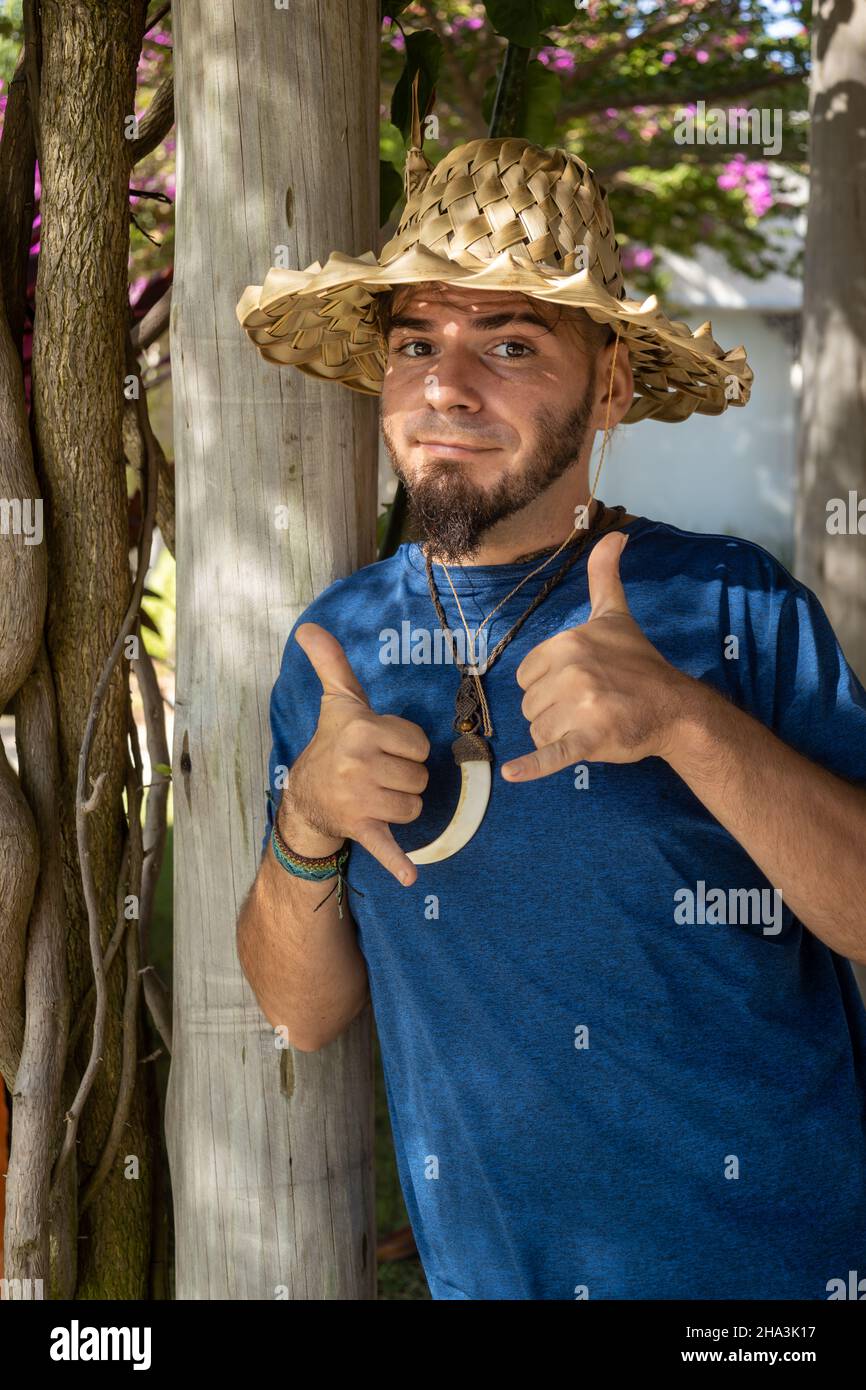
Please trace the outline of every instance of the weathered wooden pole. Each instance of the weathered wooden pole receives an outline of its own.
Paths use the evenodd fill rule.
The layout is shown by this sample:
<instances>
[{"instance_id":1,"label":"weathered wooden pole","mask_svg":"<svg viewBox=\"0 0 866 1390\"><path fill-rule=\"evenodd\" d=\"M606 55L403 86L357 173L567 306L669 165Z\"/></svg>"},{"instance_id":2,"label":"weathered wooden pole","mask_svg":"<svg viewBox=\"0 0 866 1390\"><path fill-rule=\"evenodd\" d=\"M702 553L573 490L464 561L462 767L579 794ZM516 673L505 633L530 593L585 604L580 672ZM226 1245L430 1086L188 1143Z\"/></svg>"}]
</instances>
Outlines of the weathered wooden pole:
<instances>
[{"instance_id":1,"label":"weathered wooden pole","mask_svg":"<svg viewBox=\"0 0 866 1390\"><path fill-rule=\"evenodd\" d=\"M290 6L238 6L231 0L186 0L174 13L178 163L176 249L171 328L176 473L178 666L174 747L174 1042L166 1122L176 1215L177 1298L353 1299L375 1297L371 1016L368 1007L340 1041L321 1055L281 1050L241 972L234 943L237 914L259 864L269 752L268 700L291 624L321 589L375 558L377 402L262 361L236 321L235 302L288 249L285 264L301 269L336 247L358 254L378 246L378 7L374 0L294 0Z\"/></svg>"},{"instance_id":2,"label":"weathered wooden pole","mask_svg":"<svg viewBox=\"0 0 866 1390\"><path fill-rule=\"evenodd\" d=\"M866 682L866 296L863 292L863 248L866 241L866 208L862 194L866 183L866 0L849 7L815 6L812 19L812 67L810 81L810 198L805 252L802 351L803 383L799 453L796 565L797 576L819 595L850 663L861 680ZM859 516L850 505L852 493L863 509ZM834 499L843 504L828 515L828 505Z\"/></svg>"},{"instance_id":3,"label":"weathered wooden pole","mask_svg":"<svg viewBox=\"0 0 866 1390\"><path fill-rule=\"evenodd\" d=\"M866 433L866 297L862 294L864 240L866 236L863 189L866 184L866 0L842 12L838 6L815 7L812 19L812 65L810 81L810 197L804 267L802 354L803 382L799 444L796 531L796 575L819 595L850 664L862 682L866 682L866 457L863 443ZM866 967L855 963L854 972L866 1001Z\"/></svg>"}]
</instances>

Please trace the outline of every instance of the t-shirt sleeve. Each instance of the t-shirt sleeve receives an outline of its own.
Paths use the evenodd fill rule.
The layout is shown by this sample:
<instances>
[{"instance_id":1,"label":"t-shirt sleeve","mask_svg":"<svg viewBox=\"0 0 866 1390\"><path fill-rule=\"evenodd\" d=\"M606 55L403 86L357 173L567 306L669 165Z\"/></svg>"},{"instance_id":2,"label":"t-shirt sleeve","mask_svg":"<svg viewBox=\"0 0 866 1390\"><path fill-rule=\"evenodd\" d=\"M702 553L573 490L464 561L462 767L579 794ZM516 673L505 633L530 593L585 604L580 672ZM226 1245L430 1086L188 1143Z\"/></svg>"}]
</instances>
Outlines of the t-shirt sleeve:
<instances>
[{"instance_id":1,"label":"t-shirt sleeve","mask_svg":"<svg viewBox=\"0 0 866 1390\"><path fill-rule=\"evenodd\" d=\"M807 587L792 579L778 612L772 697L772 728L776 735L807 757L851 782L866 784L866 690L848 662L818 597Z\"/></svg>"},{"instance_id":2,"label":"t-shirt sleeve","mask_svg":"<svg viewBox=\"0 0 866 1390\"><path fill-rule=\"evenodd\" d=\"M272 830L276 813L289 769L311 740L317 727L321 696L321 684L307 656L295 640L295 631L302 622L311 620L305 612L298 619L292 628L284 648L279 672L270 696L269 715L271 742L265 803L265 829L259 857L264 856Z\"/></svg>"}]
</instances>

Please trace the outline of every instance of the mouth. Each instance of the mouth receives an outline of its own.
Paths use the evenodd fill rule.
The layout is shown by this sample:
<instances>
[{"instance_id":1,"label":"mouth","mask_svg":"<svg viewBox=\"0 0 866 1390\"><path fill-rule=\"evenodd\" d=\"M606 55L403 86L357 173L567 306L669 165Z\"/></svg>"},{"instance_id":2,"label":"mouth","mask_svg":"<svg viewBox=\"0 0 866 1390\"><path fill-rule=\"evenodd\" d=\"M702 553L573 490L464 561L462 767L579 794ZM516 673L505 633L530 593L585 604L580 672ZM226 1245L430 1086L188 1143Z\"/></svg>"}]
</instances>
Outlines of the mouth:
<instances>
[{"instance_id":1,"label":"mouth","mask_svg":"<svg viewBox=\"0 0 866 1390\"><path fill-rule=\"evenodd\" d=\"M419 441L418 446L446 456L468 455L492 451L494 446L481 447L435 441Z\"/></svg>"}]
</instances>

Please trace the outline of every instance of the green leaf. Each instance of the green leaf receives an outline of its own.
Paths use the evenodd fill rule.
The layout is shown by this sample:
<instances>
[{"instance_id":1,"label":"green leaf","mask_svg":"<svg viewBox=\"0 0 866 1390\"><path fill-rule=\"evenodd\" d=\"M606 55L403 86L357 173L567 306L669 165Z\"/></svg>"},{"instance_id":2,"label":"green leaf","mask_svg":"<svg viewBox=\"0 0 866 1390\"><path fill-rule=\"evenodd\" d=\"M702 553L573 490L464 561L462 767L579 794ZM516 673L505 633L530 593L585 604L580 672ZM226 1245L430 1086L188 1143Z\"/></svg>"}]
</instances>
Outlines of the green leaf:
<instances>
[{"instance_id":1,"label":"green leaf","mask_svg":"<svg viewBox=\"0 0 866 1390\"><path fill-rule=\"evenodd\" d=\"M384 22L386 18L394 19L398 15L405 9L411 0L381 0L380 11L380 22Z\"/></svg>"},{"instance_id":2,"label":"green leaf","mask_svg":"<svg viewBox=\"0 0 866 1390\"><path fill-rule=\"evenodd\" d=\"M405 142L409 141L411 133L411 88L416 71L420 73L418 96L419 113L423 124L424 115L430 103L438 78L442 54L442 45L438 36L433 30L425 29L406 35L405 66L393 92L391 107L391 121L400 130Z\"/></svg>"},{"instance_id":3,"label":"green leaf","mask_svg":"<svg viewBox=\"0 0 866 1390\"><path fill-rule=\"evenodd\" d=\"M377 552L381 551L387 531L393 507L393 500L385 505L384 509L377 518Z\"/></svg>"},{"instance_id":4,"label":"green leaf","mask_svg":"<svg viewBox=\"0 0 866 1390\"><path fill-rule=\"evenodd\" d=\"M153 763L153 770L169 777L172 775L172 769L168 764L162 763Z\"/></svg>"},{"instance_id":5,"label":"green leaf","mask_svg":"<svg viewBox=\"0 0 866 1390\"><path fill-rule=\"evenodd\" d=\"M562 101L562 86L558 75L541 63L533 61L528 65L526 73L526 99L524 129L521 133L523 137L539 145L547 146L552 142Z\"/></svg>"},{"instance_id":6,"label":"green leaf","mask_svg":"<svg viewBox=\"0 0 866 1390\"><path fill-rule=\"evenodd\" d=\"M403 181L401 176L391 163L380 159L379 164L380 212L380 227L388 221L390 214L396 203L401 198L403 191Z\"/></svg>"},{"instance_id":7,"label":"green leaf","mask_svg":"<svg viewBox=\"0 0 866 1390\"><path fill-rule=\"evenodd\" d=\"M538 47L548 41L544 32L548 26L565 27L575 18L574 0L486 0L487 15L494 30L514 44L529 48Z\"/></svg>"},{"instance_id":8,"label":"green leaf","mask_svg":"<svg viewBox=\"0 0 866 1390\"><path fill-rule=\"evenodd\" d=\"M541 7L547 14L543 25L563 28L568 26L575 18L576 6L573 0L547 0Z\"/></svg>"}]
</instances>

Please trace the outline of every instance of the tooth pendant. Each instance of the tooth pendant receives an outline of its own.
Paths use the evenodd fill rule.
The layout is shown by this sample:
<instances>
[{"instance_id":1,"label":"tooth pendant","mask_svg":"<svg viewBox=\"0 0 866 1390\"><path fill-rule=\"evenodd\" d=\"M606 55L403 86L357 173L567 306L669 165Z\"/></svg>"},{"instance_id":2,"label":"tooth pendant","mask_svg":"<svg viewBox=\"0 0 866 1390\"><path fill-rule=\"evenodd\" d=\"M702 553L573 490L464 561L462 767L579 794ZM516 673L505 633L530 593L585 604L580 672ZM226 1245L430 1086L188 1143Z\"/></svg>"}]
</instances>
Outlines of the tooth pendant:
<instances>
[{"instance_id":1,"label":"tooth pendant","mask_svg":"<svg viewBox=\"0 0 866 1390\"><path fill-rule=\"evenodd\" d=\"M461 679L456 701L457 713L454 724L460 736L452 743L453 756L461 772L460 792L454 815L441 834L425 846L406 854L411 862L419 865L439 862L452 856L461 850L478 830L485 813L490 797L493 754L485 738L476 732L480 719L478 690L473 677L480 674L476 667L467 667Z\"/></svg>"}]
</instances>

